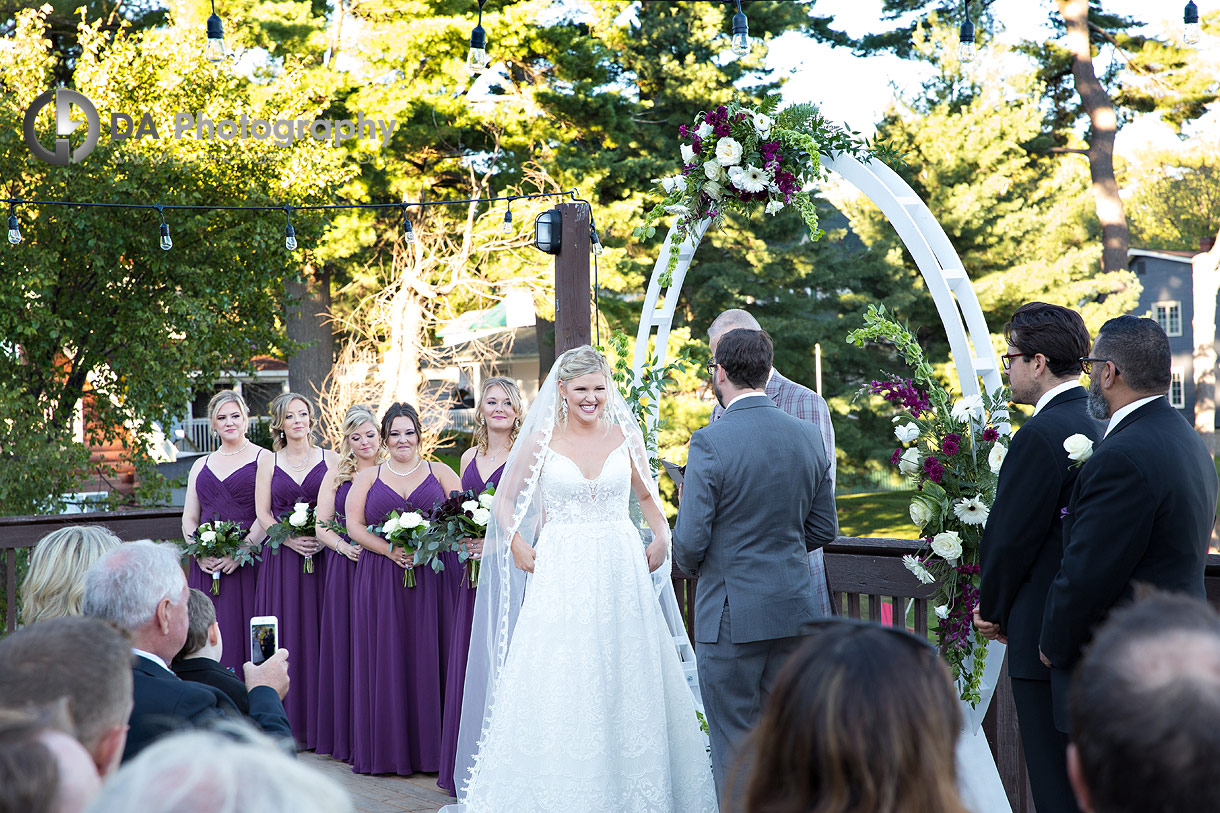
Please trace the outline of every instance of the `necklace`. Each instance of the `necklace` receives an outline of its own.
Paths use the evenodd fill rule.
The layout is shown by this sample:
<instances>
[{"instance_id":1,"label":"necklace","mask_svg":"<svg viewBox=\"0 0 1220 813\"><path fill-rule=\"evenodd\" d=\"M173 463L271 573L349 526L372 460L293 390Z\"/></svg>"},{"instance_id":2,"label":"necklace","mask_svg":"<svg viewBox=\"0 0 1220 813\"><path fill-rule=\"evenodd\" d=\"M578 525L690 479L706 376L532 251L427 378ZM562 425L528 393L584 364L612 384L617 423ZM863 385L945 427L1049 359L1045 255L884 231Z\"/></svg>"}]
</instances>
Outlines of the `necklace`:
<instances>
[{"instance_id":1,"label":"necklace","mask_svg":"<svg viewBox=\"0 0 1220 813\"><path fill-rule=\"evenodd\" d=\"M495 455L490 454L490 449L484 453L485 458L487 458L491 463L495 463L500 455L506 453L511 450L511 447L506 447L498 451L497 451Z\"/></svg>"},{"instance_id":2,"label":"necklace","mask_svg":"<svg viewBox=\"0 0 1220 813\"><path fill-rule=\"evenodd\" d=\"M223 451L223 448L217 449L217 453L223 456L233 456L241 453L248 446L250 442L249 438L248 437L240 448L234 451L230 452Z\"/></svg>"},{"instance_id":3,"label":"necklace","mask_svg":"<svg viewBox=\"0 0 1220 813\"><path fill-rule=\"evenodd\" d=\"M296 465L291 464L286 456L286 467L296 471L302 471L307 464L312 456L312 449L310 449L300 464Z\"/></svg>"},{"instance_id":4,"label":"necklace","mask_svg":"<svg viewBox=\"0 0 1220 813\"><path fill-rule=\"evenodd\" d=\"M408 477L412 474L425 462L420 458L415 466L407 473L401 473L394 469L391 460L387 459L385 465L389 468L391 472L401 477Z\"/></svg>"}]
</instances>

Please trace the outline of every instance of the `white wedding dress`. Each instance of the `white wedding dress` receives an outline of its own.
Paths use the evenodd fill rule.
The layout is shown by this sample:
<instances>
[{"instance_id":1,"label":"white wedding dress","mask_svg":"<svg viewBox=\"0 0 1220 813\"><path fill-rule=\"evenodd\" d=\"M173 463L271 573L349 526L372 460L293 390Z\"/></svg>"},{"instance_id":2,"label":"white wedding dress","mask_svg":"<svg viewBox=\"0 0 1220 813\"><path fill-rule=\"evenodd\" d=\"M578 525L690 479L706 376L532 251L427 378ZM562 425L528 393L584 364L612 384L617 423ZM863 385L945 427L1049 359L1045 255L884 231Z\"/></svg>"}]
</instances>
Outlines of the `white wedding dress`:
<instances>
[{"instance_id":1,"label":"white wedding dress","mask_svg":"<svg viewBox=\"0 0 1220 813\"><path fill-rule=\"evenodd\" d=\"M539 478L545 522L535 548L537 557L503 667L464 798L467 813L526 811L627 811L713 813L717 808L711 770L691 693L650 577L639 533L630 519L631 463L625 443L611 452L596 479L587 480L573 460L547 448Z\"/></svg>"}]
</instances>

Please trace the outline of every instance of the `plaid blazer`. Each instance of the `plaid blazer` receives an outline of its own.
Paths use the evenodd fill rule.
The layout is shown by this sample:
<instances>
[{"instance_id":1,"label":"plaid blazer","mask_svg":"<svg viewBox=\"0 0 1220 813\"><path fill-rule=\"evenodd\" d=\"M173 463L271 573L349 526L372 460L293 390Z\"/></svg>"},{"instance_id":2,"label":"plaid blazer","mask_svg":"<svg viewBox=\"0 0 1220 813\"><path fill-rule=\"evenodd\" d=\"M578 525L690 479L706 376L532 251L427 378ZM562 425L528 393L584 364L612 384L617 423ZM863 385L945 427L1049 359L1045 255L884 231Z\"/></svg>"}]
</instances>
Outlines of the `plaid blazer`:
<instances>
[{"instance_id":1,"label":"plaid blazer","mask_svg":"<svg viewBox=\"0 0 1220 813\"><path fill-rule=\"evenodd\" d=\"M810 422L817 428L822 439L829 464L829 475L833 491L836 476L835 437L828 407L824 399L814 391L781 375L773 368L765 388L766 395L784 412L801 420ZM808 555L817 600L824 615L829 616L833 612L829 586L825 568L823 551L819 548ZM719 419L724 411L723 407L716 403L709 419L709 424Z\"/></svg>"}]
</instances>

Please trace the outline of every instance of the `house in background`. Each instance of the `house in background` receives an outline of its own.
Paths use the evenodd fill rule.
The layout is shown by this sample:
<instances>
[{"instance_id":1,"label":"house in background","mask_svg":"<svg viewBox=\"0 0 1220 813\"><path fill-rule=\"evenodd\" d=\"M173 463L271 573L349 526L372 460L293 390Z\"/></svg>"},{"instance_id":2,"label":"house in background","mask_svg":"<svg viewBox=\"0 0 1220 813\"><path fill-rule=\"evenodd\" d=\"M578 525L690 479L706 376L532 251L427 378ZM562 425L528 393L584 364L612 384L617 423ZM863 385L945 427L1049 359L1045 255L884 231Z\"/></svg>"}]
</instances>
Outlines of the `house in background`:
<instances>
[{"instance_id":1,"label":"house in background","mask_svg":"<svg viewBox=\"0 0 1220 813\"><path fill-rule=\"evenodd\" d=\"M254 368L253 373L233 373L225 375L197 391L192 401L185 405L181 418L169 427L166 438L173 449L166 449L165 459L173 461L181 457L191 458L214 451L219 445L219 440L211 430L208 414L208 403L216 392L231 388L242 395L250 410L250 425L247 433L254 439L260 432L260 424L264 427L269 424L269 405L276 395L289 390L287 362L268 356L258 356L251 360Z\"/></svg>"}]
</instances>

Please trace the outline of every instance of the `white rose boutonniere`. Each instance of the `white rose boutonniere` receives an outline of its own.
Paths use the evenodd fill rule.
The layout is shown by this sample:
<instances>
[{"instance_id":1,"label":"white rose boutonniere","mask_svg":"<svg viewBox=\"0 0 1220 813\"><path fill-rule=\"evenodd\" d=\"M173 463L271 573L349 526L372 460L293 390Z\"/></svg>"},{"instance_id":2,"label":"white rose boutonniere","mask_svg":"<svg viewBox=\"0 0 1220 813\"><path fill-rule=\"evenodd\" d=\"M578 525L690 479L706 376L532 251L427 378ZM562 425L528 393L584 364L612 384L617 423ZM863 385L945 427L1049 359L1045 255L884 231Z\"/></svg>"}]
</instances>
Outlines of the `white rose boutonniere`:
<instances>
[{"instance_id":1,"label":"white rose boutonniere","mask_svg":"<svg viewBox=\"0 0 1220 813\"><path fill-rule=\"evenodd\" d=\"M1093 442L1087 436L1078 433L1070 436L1063 442L1063 446L1074 467L1082 466L1093 454L1094 448Z\"/></svg>"},{"instance_id":2,"label":"white rose boutonniere","mask_svg":"<svg viewBox=\"0 0 1220 813\"><path fill-rule=\"evenodd\" d=\"M997 442L992 448L988 455L988 463L992 473L999 473L1007 454L1007 447L1002 444Z\"/></svg>"},{"instance_id":3,"label":"white rose boutonniere","mask_svg":"<svg viewBox=\"0 0 1220 813\"><path fill-rule=\"evenodd\" d=\"M962 554L962 544L959 534L954 531L945 531L934 536L931 543L931 549L937 555L948 561L956 561Z\"/></svg>"}]
</instances>

